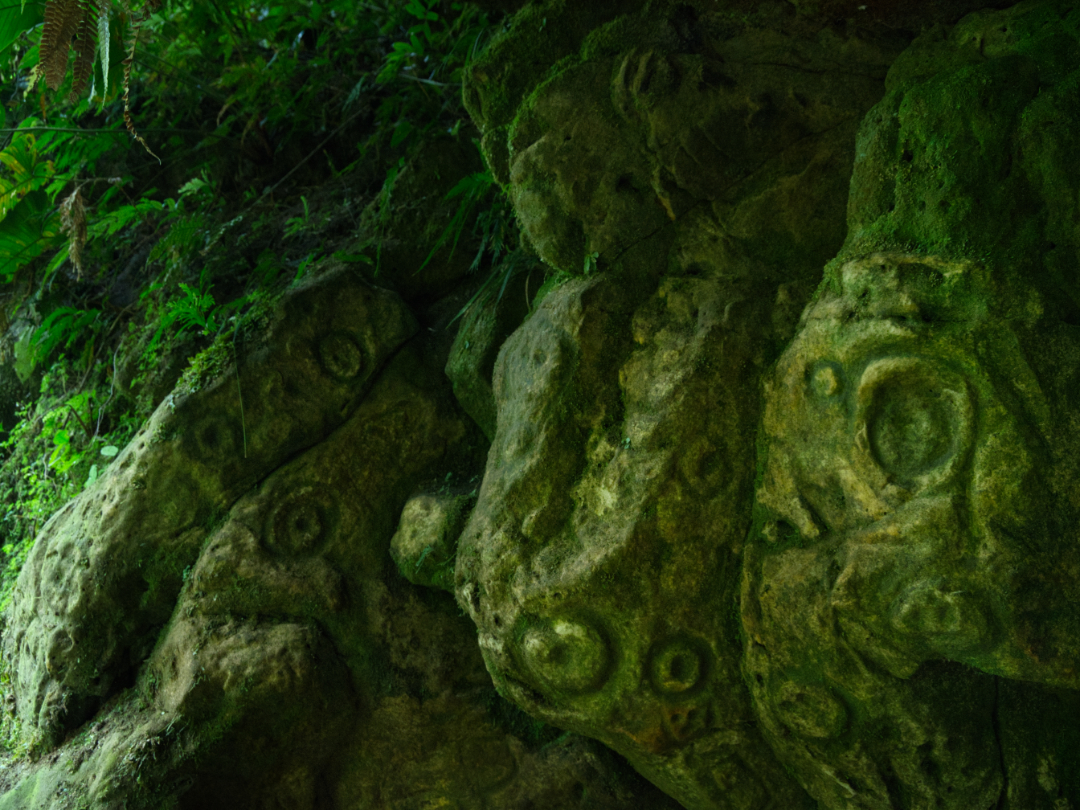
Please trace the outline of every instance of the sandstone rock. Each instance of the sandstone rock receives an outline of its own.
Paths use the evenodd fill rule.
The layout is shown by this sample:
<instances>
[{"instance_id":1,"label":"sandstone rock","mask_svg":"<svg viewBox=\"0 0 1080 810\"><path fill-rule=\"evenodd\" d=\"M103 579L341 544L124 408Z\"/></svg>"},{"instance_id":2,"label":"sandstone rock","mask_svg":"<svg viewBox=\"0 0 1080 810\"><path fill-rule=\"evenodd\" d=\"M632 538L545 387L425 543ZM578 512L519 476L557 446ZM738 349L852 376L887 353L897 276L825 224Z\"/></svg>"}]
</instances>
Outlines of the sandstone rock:
<instances>
[{"instance_id":1,"label":"sandstone rock","mask_svg":"<svg viewBox=\"0 0 1080 810\"><path fill-rule=\"evenodd\" d=\"M413 588L390 565L390 539L409 494L447 469L476 467L482 440L453 403L446 385L405 340L413 322L395 296L333 272L284 302L280 320L290 331L275 331L242 367L249 465L243 467L243 431L200 488L171 491L166 475L193 468L193 461L172 447L219 446L203 432L185 436L183 414L196 413L195 430L211 417L224 422L237 375L225 364L223 381L175 399L175 413L163 407L143 435L161 423L179 431L155 443L142 437L120 457L132 460L104 484L119 496L97 524L87 518L100 493L92 489L54 520L34 551L47 561L79 537L99 555L55 581L29 566L17 596L16 623L5 635L12 669L20 675L10 690L41 759L24 763L0 799L2 810L65 810L72 806L154 809L381 807L523 808L549 802L568 808L676 807L599 745L529 720L498 699L489 682L470 621L457 611L450 596ZM157 621L134 626L137 610L122 581L96 599L74 599L108 573L140 570L135 550L140 549L173 579L142 606ZM58 746L50 742L80 719L33 709L78 698L107 700L90 721ZM428 524L451 557L468 497L462 496ZM202 518L179 543L168 534L182 524L181 502L198 516L202 499L224 510L211 526ZM89 658L111 676L97 692L85 690L74 667ZM32 641L41 629L71 633L82 645L41 651ZM412 508L405 514L399 548L422 535ZM133 468L149 481L145 488L118 489ZM289 396L308 414L308 422L289 423ZM107 624L118 611L105 597L123 602L128 625ZM183 550L163 561L155 542ZM315 379L312 368L322 369L331 382ZM31 588L42 599L25 603Z\"/></svg>"},{"instance_id":2,"label":"sandstone rock","mask_svg":"<svg viewBox=\"0 0 1080 810\"><path fill-rule=\"evenodd\" d=\"M759 717L774 749L814 797L828 807L1051 808L1077 801L1076 785L1060 778L1076 769L1070 722L1052 721L1055 709L1066 716L1077 703L1080 627L1075 483L1080 436L1075 421L1080 360L1075 269L1064 274L1063 255L1076 256L1077 234L1061 228L1061 214L1076 205L1059 183L1077 171L1062 164L1060 149L1076 135L1047 122L1043 99L1074 99L1080 60L1074 5L1038 2L969 16L950 30L932 29L898 60L889 76L890 92L864 120L852 186L848 239L767 384L755 528L745 561L742 603L745 667Z\"/></svg>"},{"instance_id":3,"label":"sandstone rock","mask_svg":"<svg viewBox=\"0 0 1080 810\"><path fill-rule=\"evenodd\" d=\"M424 493L411 497L403 509L399 526L390 542L390 552L402 576L414 584L452 591L456 544L475 499L475 490L473 494Z\"/></svg>"},{"instance_id":4,"label":"sandstone rock","mask_svg":"<svg viewBox=\"0 0 1080 810\"><path fill-rule=\"evenodd\" d=\"M740 15L704 4L660 3L643 10L605 6L606 18L588 20L596 29L583 35L584 20L574 4L547 2L521 11L512 27L471 70L466 92L490 165L506 167L495 176L506 185L523 229L542 259L566 273L583 274L592 260L628 272L722 272L729 275L761 273L763 263L784 268L785 279L801 271L814 275L843 240L843 209L856 129L863 113L879 98L886 69L902 44L894 38L841 36L830 30L787 32L734 23ZM533 29L540 14L561 32L550 37ZM511 98L525 99L515 110L508 105ZM535 64L552 65L545 74ZM528 81L523 67L533 66Z\"/></svg>"},{"instance_id":5,"label":"sandstone rock","mask_svg":"<svg viewBox=\"0 0 1080 810\"><path fill-rule=\"evenodd\" d=\"M755 408L741 401L740 391L752 390L763 363L761 325L770 323L771 299L741 295L715 279L667 279L655 291L635 289L604 275L569 283L549 294L528 322L508 340L495 369L500 421L477 504L458 546L458 596L480 628L480 646L499 691L544 721L598 738L626 756L637 769L687 807L809 807L808 799L778 765L756 728L739 667L738 630L732 613L743 537L748 528Z\"/></svg>"},{"instance_id":6,"label":"sandstone rock","mask_svg":"<svg viewBox=\"0 0 1080 810\"><path fill-rule=\"evenodd\" d=\"M89 717L101 701L121 688L147 654L173 609L184 569L195 562L210 527L234 500L292 455L322 440L353 412L383 366L417 328L411 314L392 295L339 273L307 286L282 301L265 340L246 357L238 374L223 374L202 390L178 393L165 401L95 486L64 507L42 531L19 578L3 642L4 661L14 679L15 711L25 733L48 745Z\"/></svg>"},{"instance_id":7,"label":"sandstone rock","mask_svg":"<svg viewBox=\"0 0 1080 810\"><path fill-rule=\"evenodd\" d=\"M481 428L490 441L494 436L496 425L496 407L491 381L495 360L502 345L506 339L521 323L529 311L531 297L540 290L544 282L544 266L538 262L529 261L527 266L506 279L502 286L469 306L463 317L445 366L445 373L452 383L455 396L463 408Z\"/></svg>"},{"instance_id":8,"label":"sandstone rock","mask_svg":"<svg viewBox=\"0 0 1080 810\"><path fill-rule=\"evenodd\" d=\"M504 347L495 369L498 425L479 499L458 547L458 599L477 623L485 661L501 691L532 714L605 741L688 808L794 806L814 800L829 808L1047 808L1076 800L1068 725L1049 721L1077 704L1076 513L1078 357L1074 163L1070 163L1079 59L1073 2L1034 2L931 29L898 59L859 132L845 243L767 385L754 521L749 496L758 382L786 319L777 284L798 307L804 267L786 256L821 256L840 227L833 202L816 206L824 221L815 229L785 193L809 207L834 191L838 170L807 171L823 155L841 155L845 113L771 93L764 108L744 89L776 87L759 54L774 43L786 66L847 58L880 66L854 38L795 43L774 33L744 32L716 44L723 81L709 83L710 54L643 49L604 63L633 22L612 23L548 73L508 130L509 181L524 227L545 260L571 274L593 252L605 273L557 289ZM643 160L626 147L633 125L642 127L653 193L672 221L675 234L638 253L624 239L648 229L647 213L610 197L608 188L640 191ZM618 118L601 113L603 76L610 75ZM639 281L650 261L670 275L654 287ZM821 98L844 97L835 84Z\"/></svg>"}]
</instances>

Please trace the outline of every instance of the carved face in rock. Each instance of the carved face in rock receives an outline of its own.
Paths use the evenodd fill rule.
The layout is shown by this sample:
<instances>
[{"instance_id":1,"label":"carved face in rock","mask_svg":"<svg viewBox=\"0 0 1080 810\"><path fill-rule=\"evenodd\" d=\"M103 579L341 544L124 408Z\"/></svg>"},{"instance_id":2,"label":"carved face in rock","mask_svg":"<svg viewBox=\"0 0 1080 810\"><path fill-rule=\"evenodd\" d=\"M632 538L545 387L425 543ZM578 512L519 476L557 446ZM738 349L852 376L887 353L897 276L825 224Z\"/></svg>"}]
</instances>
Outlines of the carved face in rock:
<instances>
[{"instance_id":1,"label":"carved face in rock","mask_svg":"<svg viewBox=\"0 0 1080 810\"><path fill-rule=\"evenodd\" d=\"M27 739L45 746L83 721L63 706L110 699L88 734L71 735L40 763L72 795L85 795L94 806L147 806L140 792L173 790L181 808L288 807L483 808L516 807L530 801L558 807L619 805L618 794L645 791L651 806L668 807L667 798L628 776L618 763L594 756L599 746L579 739L543 750L503 727L489 710L490 686L471 625L447 598L419 592L391 573L388 545L402 505L422 478L443 481L448 466L474 463L468 428L436 373L421 361L409 339L418 327L400 298L346 273L328 273L287 294L269 319L271 327L241 365L198 390L169 399L103 477L57 516L38 540L23 572L4 638L15 706Z\"/></svg>"},{"instance_id":2,"label":"carved face in rock","mask_svg":"<svg viewBox=\"0 0 1080 810\"><path fill-rule=\"evenodd\" d=\"M581 274L584 254L661 270L667 266L669 250L677 266L727 275L760 274L762 263L784 262L787 279L800 268L816 270L838 248L843 236L843 202L855 126L880 93L879 74L888 60L865 43L858 43L861 61L856 72L838 68L835 49L855 50L851 43L802 42L777 34L753 34L709 45L715 53L676 53L660 48L640 48L567 67L538 88L519 111L509 135L511 197L523 228L542 258L556 268Z\"/></svg>"},{"instance_id":3,"label":"carved face in rock","mask_svg":"<svg viewBox=\"0 0 1080 810\"><path fill-rule=\"evenodd\" d=\"M760 529L747 554L742 603L747 673L762 722L774 746L812 794L828 806L888 807L896 791L950 808L989 807L1003 784L993 710L996 675L1076 689L1080 684L1075 640L1078 628L1075 532L1055 474L1055 460L1076 451L1076 428L1057 430L1049 414L1061 412L1061 395L1041 372L1037 342L1048 342L1067 357L1077 349L1067 327L1042 323L1034 340L1031 328L1044 313L1038 294L1026 288L1012 291L976 264L880 253L841 266L803 317L800 331L768 381L763 429L765 464L758 495Z\"/></svg>"},{"instance_id":4,"label":"carved face in rock","mask_svg":"<svg viewBox=\"0 0 1080 810\"><path fill-rule=\"evenodd\" d=\"M649 189L648 167L640 158L636 135L606 102L613 62L606 60L569 68L542 87L517 120L511 135L511 196L519 221L541 258L553 266L575 273L582 272L585 253L621 254L634 243L662 228L668 220Z\"/></svg>"},{"instance_id":5,"label":"carved face in rock","mask_svg":"<svg viewBox=\"0 0 1080 810\"><path fill-rule=\"evenodd\" d=\"M457 595L478 625L484 658L500 692L543 720L599 739L626 756L641 773L689 808L802 808L809 799L777 765L756 727L740 669L735 606L742 540L749 526L757 375L761 362L761 336L772 302L759 296L742 295L714 279L668 279L655 290L636 290L610 277L569 282L553 292L502 349L495 372L498 424L478 502L458 546Z\"/></svg>"}]
</instances>

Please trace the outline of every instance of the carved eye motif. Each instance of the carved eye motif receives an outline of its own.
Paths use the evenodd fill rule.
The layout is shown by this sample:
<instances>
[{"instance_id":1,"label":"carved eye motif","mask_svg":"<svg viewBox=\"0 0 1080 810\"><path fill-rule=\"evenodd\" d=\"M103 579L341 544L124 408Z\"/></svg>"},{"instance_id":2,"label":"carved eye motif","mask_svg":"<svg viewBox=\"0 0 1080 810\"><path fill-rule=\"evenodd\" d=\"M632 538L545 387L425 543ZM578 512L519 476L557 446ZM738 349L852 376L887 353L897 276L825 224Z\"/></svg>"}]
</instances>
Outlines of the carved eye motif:
<instances>
[{"instance_id":1,"label":"carved eye motif","mask_svg":"<svg viewBox=\"0 0 1080 810\"><path fill-rule=\"evenodd\" d=\"M339 380L344 381L355 377L361 370L363 366L363 353L353 338L343 332L331 332L318 343L318 353L320 361L327 374Z\"/></svg>"},{"instance_id":2,"label":"carved eye motif","mask_svg":"<svg viewBox=\"0 0 1080 810\"><path fill-rule=\"evenodd\" d=\"M568 619L541 620L528 628L521 638L520 649L524 664L537 678L552 690L569 693L580 693L598 690L608 679L612 657L609 643L599 628L594 624Z\"/></svg>"},{"instance_id":3,"label":"carved eye motif","mask_svg":"<svg viewBox=\"0 0 1080 810\"><path fill-rule=\"evenodd\" d=\"M299 490L283 499L272 512L267 529L267 547L283 556L302 556L312 553L327 537L332 521L331 510L325 500L310 487Z\"/></svg>"},{"instance_id":4,"label":"carved eye motif","mask_svg":"<svg viewBox=\"0 0 1080 810\"><path fill-rule=\"evenodd\" d=\"M970 445L973 419L971 398L967 384L957 373L922 358L894 358L875 361L868 366L862 375L856 401L856 453L902 484L919 488L942 481L952 473Z\"/></svg>"},{"instance_id":5,"label":"carved eye motif","mask_svg":"<svg viewBox=\"0 0 1080 810\"><path fill-rule=\"evenodd\" d=\"M692 638L679 636L656 643L650 652L648 667L650 681L654 690L659 694L676 697L690 694L706 681L710 655L705 645Z\"/></svg>"}]
</instances>

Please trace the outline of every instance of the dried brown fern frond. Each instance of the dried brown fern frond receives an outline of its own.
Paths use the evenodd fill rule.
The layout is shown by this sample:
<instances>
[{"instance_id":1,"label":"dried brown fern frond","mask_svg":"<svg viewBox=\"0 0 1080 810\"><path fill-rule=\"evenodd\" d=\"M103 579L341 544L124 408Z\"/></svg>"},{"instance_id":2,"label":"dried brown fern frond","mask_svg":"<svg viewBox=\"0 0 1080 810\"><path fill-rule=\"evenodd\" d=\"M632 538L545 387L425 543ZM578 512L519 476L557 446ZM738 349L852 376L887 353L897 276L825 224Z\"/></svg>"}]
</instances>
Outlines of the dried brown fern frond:
<instances>
[{"instance_id":1,"label":"dried brown fern frond","mask_svg":"<svg viewBox=\"0 0 1080 810\"><path fill-rule=\"evenodd\" d=\"M62 201L59 207L59 212L61 217L60 230L69 236L68 254L80 277L83 269L81 252L87 240L88 236L85 202L80 189L77 189Z\"/></svg>"},{"instance_id":2,"label":"dried brown fern frond","mask_svg":"<svg viewBox=\"0 0 1080 810\"><path fill-rule=\"evenodd\" d=\"M51 90L58 89L65 75L71 47L75 49L74 77L69 99L75 102L85 89L93 73L100 38L103 77L108 82L109 59L108 54L108 0L46 0L45 21L39 51L39 64L31 75L31 85L42 76ZM162 0L147 0L139 13L133 13L125 0L124 9L130 15L131 35L127 58L123 60L123 119L130 134L152 155L159 160L135 129L130 110L130 86L131 70L141 27L149 15L160 8Z\"/></svg>"},{"instance_id":3,"label":"dried brown fern frond","mask_svg":"<svg viewBox=\"0 0 1080 810\"><path fill-rule=\"evenodd\" d=\"M83 0L83 12L74 44L75 55L73 83L69 98L73 102L78 100L92 78L98 43L98 15L105 9L99 9L98 0Z\"/></svg>"},{"instance_id":4,"label":"dried brown fern frond","mask_svg":"<svg viewBox=\"0 0 1080 810\"><path fill-rule=\"evenodd\" d=\"M58 89L65 75L73 38L79 37L81 41L84 22L90 8L95 24L97 17L97 0L47 0L45 11L39 59L42 73L49 88L53 90ZM96 26L91 36L92 44L84 41L76 43L77 55L89 50L91 65L96 42Z\"/></svg>"},{"instance_id":5,"label":"dried brown fern frond","mask_svg":"<svg viewBox=\"0 0 1080 810\"><path fill-rule=\"evenodd\" d=\"M126 127L129 132L143 147L147 152L161 163L161 159L150 149L144 138L136 132L130 110L130 77L142 21L136 20L132 28L132 32L129 53L122 63L124 67L123 78L123 101L124 105L123 118Z\"/></svg>"}]
</instances>

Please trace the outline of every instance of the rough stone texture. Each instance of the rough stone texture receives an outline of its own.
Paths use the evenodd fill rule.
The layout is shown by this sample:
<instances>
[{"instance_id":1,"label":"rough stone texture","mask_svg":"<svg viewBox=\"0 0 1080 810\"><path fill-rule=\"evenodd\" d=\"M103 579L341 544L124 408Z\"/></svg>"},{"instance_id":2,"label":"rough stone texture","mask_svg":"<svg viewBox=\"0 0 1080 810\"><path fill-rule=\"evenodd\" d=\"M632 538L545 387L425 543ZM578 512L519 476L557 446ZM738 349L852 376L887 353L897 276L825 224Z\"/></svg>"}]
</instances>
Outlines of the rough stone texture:
<instances>
[{"instance_id":1,"label":"rough stone texture","mask_svg":"<svg viewBox=\"0 0 1080 810\"><path fill-rule=\"evenodd\" d=\"M237 376L224 374L204 390L168 397L97 484L62 509L42 531L19 578L3 642L3 656L14 682L14 712L25 732L49 746L65 731L82 723L146 656L172 612L184 569L195 561L211 525L233 501L291 455L319 442L352 413L384 364L416 330L415 320L393 295L339 274L304 288L282 302L263 344L250 353Z\"/></svg>"},{"instance_id":2,"label":"rough stone texture","mask_svg":"<svg viewBox=\"0 0 1080 810\"><path fill-rule=\"evenodd\" d=\"M458 598L479 625L481 649L500 692L545 721L596 737L627 756L639 771L689 808L812 807L812 801L780 767L757 727L741 670L736 604L742 545L750 524L758 382L807 297L811 278L841 244L846 189L858 119L882 93L888 46L826 32L804 39L761 30L722 35L724 17L662 4L651 16L618 18L583 39L582 51L555 66L507 125L507 182L523 227L539 254L557 268L581 275L587 253L604 273L556 288L503 347L494 371L498 421L479 500L458 547ZM474 101L486 115L501 89L490 76L518 81L497 45L475 71ZM555 2L519 15L506 40L525 36L540 14L578 14ZM493 166L500 160L490 126L483 142Z\"/></svg>"},{"instance_id":3,"label":"rough stone texture","mask_svg":"<svg viewBox=\"0 0 1080 810\"><path fill-rule=\"evenodd\" d=\"M234 437L237 375L224 359L207 367L222 376L201 390L172 396L118 460L113 474L58 514L39 538L18 587L4 639L16 714L26 741L42 755L0 799L2 810L81 808L288 808L522 808L546 805L573 808L676 807L600 745L535 724L502 702L492 690L469 622L446 596L406 584L390 564L391 537L407 500L398 546L423 535L410 494L434 477L456 492L477 482L463 473L479 466L478 432L456 409L445 382L416 353L415 322L397 297L343 272L331 272L281 301L264 340L245 357L240 373L245 415ZM466 491L425 525L438 535L444 581L469 498ZM98 712L78 733L57 744L84 719L70 707L81 704L84 713Z\"/></svg>"},{"instance_id":4,"label":"rough stone texture","mask_svg":"<svg viewBox=\"0 0 1080 810\"><path fill-rule=\"evenodd\" d=\"M549 2L523 9L509 32L472 68L465 98L483 132L486 157L507 188L528 239L547 263L568 273L581 274L590 256L598 266L631 273L700 272L760 277L766 264L784 279L820 272L819 256L830 257L843 239L843 211L855 131L864 112L880 97L886 68L901 46L895 37L843 36L828 28L808 33L753 27L745 16L705 4L657 3L645 12L618 15L619 4L602 4L605 18L584 20L581 5ZM522 74L526 54L552 67L544 73L534 67L530 85ZM507 98L526 97L511 111ZM598 28L582 34L586 22Z\"/></svg>"},{"instance_id":5,"label":"rough stone texture","mask_svg":"<svg viewBox=\"0 0 1080 810\"><path fill-rule=\"evenodd\" d=\"M557 273L527 306L526 286L471 315L453 345L431 341L401 298L341 273L325 275L281 303L261 342L249 341L237 378L224 356L162 406L105 478L48 524L20 580L2 644L15 715L41 758L5 784L0 810L59 808L572 808L729 810L1063 810L1080 805L1080 550L1080 160L1080 13L1074 2L1039 0L959 18L968 0L938 4L917 39L917 3L879 3L862 18L848 3L573 2L527 4L470 72L465 92L493 170L513 201L529 242ZM387 246L388 276L418 311L451 314L469 294L461 264L437 263L414 280L422 256L403 239ZM390 224L399 236L432 218L427 179L450 151L402 175L392 194L415 195ZM475 494L484 431L493 441Z\"/></svg>"},{"instance_id":6,"label":"rough stone texture","mask_svg":"<svg viewBox=\"0 0 1080 810\"><path fill-rule=\"evenodd\" d=\"M1073 2L1032 2L929 29L896 60L857 137L845 242L766 387L754 519L747 490L759 371L770 359L777 284L806 277L788 255L820 256L838 227L835 206L819 204L814 232L801 230L830 180L828 131L843 143L844 110L817 105L805 82L789 97L776 92L775 65L874 63L858 37L794 41L777 32L741 32L707 49L707 14L674 13L625 58L608 56L631 21L614 20L551 69L507 126L507 183L527 234L544 260L569 273L587 272L591 255L604 274L556 289L504 347L495 370L498 425L479 499L458 549L458 597L477 623L486 662L501 692L532 714L605 741L687 807L766 807L808 802L785 778L788 770L821 806L831 808L1061 808L1079 801L1071 724L1051 721L1076 705L1080 628L1076 535L1080 334L1075 139L1080 59ZM630 197L644 191L671 219L671 239L634 243L663 220ZM639 280L650 260L664 273L650 304ZM842 95L821 67L814 74L829 102ZM751 779L717 778L732 763L746 763ZM670 52L673 29L690 53ZM634 126L644 129L644 150L633 143Z\"/></svg>"},{"instance_id":7,"label":"rough stone texture","mask_svg":"<svg viewBox=\"0 0 1080 810\"><path fill-rule=\"evenodd\" d=\"M770 322L773 300L740 295L714 278L666 279L655 292L631 288L602 276L570 282L549 294L532 317L505 345L496 368L499 426L476 508L458 545L458 594L480 629L480 646L499 691L542 720L598 738L624 755L644 774L687 807L812 807L802 791L778 765L756 726L738 664L740 653L734 611L742 539L748 530L755 410L738 406L739 392L754 385L763 363L761 324Z\"/></svg>"},{"instance_id":8,"label":"rough stone texture","mask_svg":"<svg viewBox=\"0 0 1080 810\"><path fill-rule=\"evenodd\" d=\"M746 644L744 666L760 719L774 748L812 795L828 807L1057 808L1077 803L1075 735L1067 718L1077 703L1080 625L1076 536L1080 343L1075 190L1076 168L1062 154L1073 142L1080 49L1074 4L1037 2L969 16L951 30L933 29L913 44L889 72L889 93L864 120L852 186L848 238L766 387L758 509L744 571L742 610Z\"/></svg>"},{"instance_id":9,"label":"rough stone texture","mask_svg":"<svg viewBox=\"0 0 1080 810\"><path fill-rule=\"evenodd\" d=\"M455 494L448 492L421 493L410 498L403 509L399 525L390 543L390 553L403 577L415 584L452 591L457 541L470 511L475 502L476 490Z\"/></svg>"},{"instance_id":10,"label":"rough stone texture","mask_svg":"<svg viewBox=\"0 0 1080 810\"><path fill-rule=\"evenodd\" d=\"M544 282L544 267L538 262L516 273L497 290L472 305L463 317L449 354L444 371L452 383L455 396L463 408L481 428L490 441L494 436L496 427L496 406L491 381L494 366L499 350L506 339L521 323L528 313L531 294L538 293Z\"/></svg>"}]
</instances>

